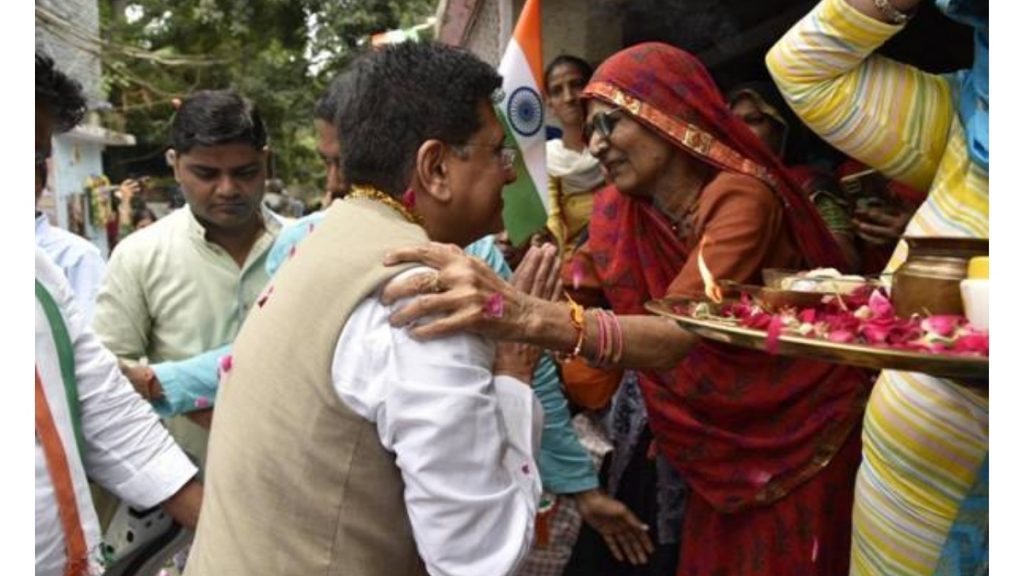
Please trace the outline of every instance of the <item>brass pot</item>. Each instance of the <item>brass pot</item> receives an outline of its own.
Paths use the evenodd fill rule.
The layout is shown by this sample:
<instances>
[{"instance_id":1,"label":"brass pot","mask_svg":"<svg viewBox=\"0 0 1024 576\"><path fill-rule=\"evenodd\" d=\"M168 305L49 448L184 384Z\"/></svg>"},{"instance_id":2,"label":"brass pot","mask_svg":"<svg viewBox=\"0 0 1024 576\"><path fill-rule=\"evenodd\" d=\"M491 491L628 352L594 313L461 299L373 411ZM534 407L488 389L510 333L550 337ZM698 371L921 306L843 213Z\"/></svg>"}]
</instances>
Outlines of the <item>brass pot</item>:
<instances>
[{"instance_id":1,"label":"brass pot","mask_svg":"<svg viewBox=\"0 0 1024 576\"><path fill-rule=\"evenodd\" d=\"M892 300L897 314L902 317L909 317L915 314L927 315L946 314L964 315L959 282L967 277L967 265L971 257L988 255L988 239L941 237L904 237L909 249L907 258L903 265L897 269L892 278Z\"/></svg>"}]
</instances>

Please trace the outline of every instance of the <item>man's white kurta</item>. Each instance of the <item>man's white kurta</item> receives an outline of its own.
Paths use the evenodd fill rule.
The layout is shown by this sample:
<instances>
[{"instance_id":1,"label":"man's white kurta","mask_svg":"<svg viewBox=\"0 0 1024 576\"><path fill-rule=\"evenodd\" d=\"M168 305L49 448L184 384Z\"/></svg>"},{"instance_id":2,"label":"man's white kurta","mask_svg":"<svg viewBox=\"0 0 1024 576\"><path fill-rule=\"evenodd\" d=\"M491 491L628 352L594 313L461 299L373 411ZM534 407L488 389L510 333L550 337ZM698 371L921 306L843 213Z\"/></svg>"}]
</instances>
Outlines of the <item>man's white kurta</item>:
<instances>
[{"instance_id":1,"label":"man's white kurta","mask_svg":"<svg viewBox=\"0 0 1024 576\"><path fill-rule=\"evenodd\" d=\"M79 454L72 426L55 343L43 308L37 300L35 308L35 361L47 400L67 457L84 534L94 570L100 555L100 531L89 490L87 476L136 507L147 508L157 505L174 494L198 471L164 429L155 413L121 374L115 357L102 346L87 324L61 271L37 247L35 276L48 290L60 308L73 345L81 424L85 454ZM37 437L35 447L35 576L62 576L66 561L64 536L50 476L41 444Z\"/></svg>"}]
</instances>

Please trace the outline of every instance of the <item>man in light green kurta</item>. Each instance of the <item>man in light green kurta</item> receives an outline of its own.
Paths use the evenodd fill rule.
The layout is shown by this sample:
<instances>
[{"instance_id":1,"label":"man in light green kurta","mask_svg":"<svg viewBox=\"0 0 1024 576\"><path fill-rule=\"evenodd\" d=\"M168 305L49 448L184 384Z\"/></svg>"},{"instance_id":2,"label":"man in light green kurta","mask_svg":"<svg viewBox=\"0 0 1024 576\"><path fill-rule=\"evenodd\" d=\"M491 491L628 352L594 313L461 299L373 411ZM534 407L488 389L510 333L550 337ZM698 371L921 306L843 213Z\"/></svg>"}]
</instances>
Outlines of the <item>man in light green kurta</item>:
<instances>
[{"instance_id":1,"label":"man in light green kurta","mask_svg":"<svg viewBox=\"0 0 1024 576\"><path fill-rule=\"evenodd\" d=\"M175 116L171 134L174 171L189 206L126 238L115 248L98 298L94 328L106 347L128 364L145 358L150 364L184 359L233 341L247 314L268 281L264 260L281 227L277 217L262 207L267 150L265 129L256 108L232 91L202 91L184 100ZM204 463L207 434L202 428L184 418L168 420L169 429L185 450Z\"/></svg>"}]
</instances>

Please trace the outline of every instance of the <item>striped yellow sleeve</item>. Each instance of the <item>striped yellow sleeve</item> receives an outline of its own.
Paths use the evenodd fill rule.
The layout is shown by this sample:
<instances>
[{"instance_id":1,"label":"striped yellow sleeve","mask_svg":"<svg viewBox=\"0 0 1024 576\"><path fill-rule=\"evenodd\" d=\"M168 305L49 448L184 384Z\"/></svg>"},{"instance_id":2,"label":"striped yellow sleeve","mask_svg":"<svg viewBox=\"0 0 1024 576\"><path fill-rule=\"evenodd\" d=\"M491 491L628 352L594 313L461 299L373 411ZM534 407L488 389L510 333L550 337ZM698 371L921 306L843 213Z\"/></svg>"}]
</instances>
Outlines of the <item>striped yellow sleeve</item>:
<instances>
[{"instance_id":1,"label":"striped yellow sleeve","mask_svg":"<svg viewBox=\"0 0 1024 576\"><path fill-rule=\"evenodd\" d=\"M945 149L954 112L952 85L945 77L931 74L871 53L903 28L881 22L862 14L842 0L823 0L791 29L767 54L766 63L777 85L797 115L811 128L834 147L893 178L919 189L929 189Z\"/></svg>"}]
</instances>

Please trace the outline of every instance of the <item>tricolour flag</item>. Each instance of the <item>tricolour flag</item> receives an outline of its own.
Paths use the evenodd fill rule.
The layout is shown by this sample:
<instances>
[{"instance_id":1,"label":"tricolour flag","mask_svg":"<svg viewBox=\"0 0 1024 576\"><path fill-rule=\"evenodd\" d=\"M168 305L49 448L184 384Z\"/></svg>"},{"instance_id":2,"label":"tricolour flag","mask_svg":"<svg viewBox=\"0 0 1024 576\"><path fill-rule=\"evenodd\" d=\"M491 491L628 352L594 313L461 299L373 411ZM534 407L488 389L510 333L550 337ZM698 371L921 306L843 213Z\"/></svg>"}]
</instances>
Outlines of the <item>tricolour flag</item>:
<instances>
[{"instance_id":1,"label":"tricolour flag","mask_svg":"<svg viewBox=\"0 0 1024 576\"><path fill-rule=\"evenodd\" d=\"M540 94L543 78L540 0L527 0L498 69L503 78L503 98L499 106L499 117L503 123L507 135L511 136L518 150L515 166L517 177L516 182L505 188L503 219L511 241L519 245L546 224L548 208L544 107Z\"/></svg>"}]
</instances>

